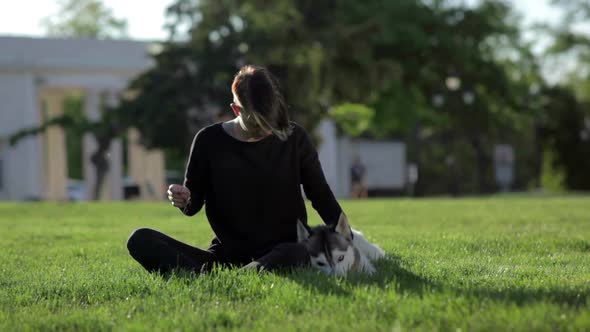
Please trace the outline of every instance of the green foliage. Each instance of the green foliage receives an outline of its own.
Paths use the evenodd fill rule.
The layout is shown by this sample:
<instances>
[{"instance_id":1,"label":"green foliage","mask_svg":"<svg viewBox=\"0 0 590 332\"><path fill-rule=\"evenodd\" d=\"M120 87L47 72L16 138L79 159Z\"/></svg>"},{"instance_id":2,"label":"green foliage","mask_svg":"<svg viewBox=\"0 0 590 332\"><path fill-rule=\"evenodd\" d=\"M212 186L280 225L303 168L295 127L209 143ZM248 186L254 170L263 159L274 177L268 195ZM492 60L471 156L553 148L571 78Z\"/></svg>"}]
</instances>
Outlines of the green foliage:
<instances>
[{"instance_id":1,"label":"green foliage","mask_svg":"<svg viewBox=\"0 0 590 332\"><path fill-rule=\"evenodd\" d=\"M590 169L590 126L590 115L589 108L575 97L572 91L562 87L554 87L544 92L548 102L544 103L545 116L543 126L543 138L546 146L553 150L552 155L555 159L555 165L564 171L565 181L564 183L568 189L581 190L590 190L590 173L586 170Z\"/></svg>"},{"instance_id":2,"label":"green foliage","mask_svg":"<svg viewBox=\"0 0 590 332\"><path fill-rule=\"evenodd\" d=\"M112 10L106 7L101 0L60 0L58 2L60 9L58 13L43 19L42 24L46 29L49 36L66 37L98 38L119 38L126 37L127 33L127 23L125 19L121 19L114 17Z\"/></svg>"},{"instance_id":3,"label":"green foliage","mask_svg":"<svg viewBox=\"0 0 590 332\"><path fill-rule=\"evenodd\" d=\"M507 197L461 200L378 200L341 202L353 226L384 248L390 258L377 263L378 271L374 277L354 276L344 279L327 277L310 270L260 275L224 269L200 277L181 272L167 279L147 274L127 253L125 242L131 231L139 227L152 227L195 246L206 247L213 235L202 213L192 222L166 203L120 203L102 204L0 203L0 226L7 230L0 239L0 259L6 263L0 275L0 330L63 330L74 331L149 330L159 331L188 330L300 331L305 330L357 331L424 330L472 330L483 331L526 330L545 331L586 329L590 324L588 306L590 295L589 275L590 225L587 221L588 196L567 197ZM314 212L310 217L312 225L321 220Z\"/></svg>"},{"instance_id":4,"label":"green foliage","mask_svg":"<svg viewBox=\"0 0 590 332\"><path fill-rule=\"evenodd\" d=\"M103 126L100 135L113 134L131 125L139 129L146 147L166 148L177 166L187 152L194 133L217 119L220 114L231 114L228 105L232 99L229 87L233 76L241 65L248 63L265 65L279 78L293 118L310 130L337 105L350 104L364 105L374 111L369 124L364 121L370 117L351 112L364 120L345 125L348 134L405 140L408 147L408 161L417 164L422 173L416 190L420 194L440 193L440 180L448 176L444 160L450 155L457 156L457 168L465 170L463 180L469 193L491 192L491 152L496 143L518 145L517 165L538 164L540 160L535 133L544 110L530 93L532 85L541 88L545 85L540 72L540 61L522 39L518 19L508 2L502 1L482 1L470 6L454 1L366 1L344 0L340 1L176 0L168 8L167 17L170 39L162 43L162 51L152 54L155 66L135 79L130 88L137 95L123 102ZM122 23L97 1L87 0L63 2L64 13L60 19L70 30L64 34L105 36ZM541 176L524 170L541 169L539 165L520 168L517 188L524 189L531 179ZM576 34L554 50L564 50L583 45L583 36ZM447 81L450 77L458 78L461 83L457 89L449 89ZM560 0L573 9L585 5L578 0ZM443 104L434 103L435 97L443 98Z\"/></svg>"},{"instance_id":5,"label":"green foliage","mask_svg":"<svg viewBox=\"0 0 590 332\"><path fill-rule=\"evenodd\" d=\"M93 190L95 199L99 198L105 176L108 171L109 165L106 155L110 147L112 140L123 135L134 123L134 119L130 118L129 114L125 114L106 106L103 102L101 106L102 111L98 119L92 121L86 117L81 110L82 102L80 98L75 97L66 100L66 106L62 115L54 117L48 119L44 118L41 125L18 129L9 136L9 141L11 145L15 145L24 138L41 134L49 128L53 126L59 126L65 130L68 139L81 139L85 133L91 135L96 139L97 147L92 153L90 160L95 167L96 175L98 179ZM67 147L72 148L74 153L68 156L68 163L74 164L74 173L69 175L76 177L81 174L82 169L81 159L77 159L77 155L81 157L81 142L67 142ZM77 160L70 159L75 157Z\"/></svg>"},{"instance_id":6,"label":"green foliage","mask_svg":"<svg viewBox=\"0 0 590 332\"><path fill-rule=\"evenodd\" d=\"M556 193L564 192L564 176L563 171L556 167L556 160L551 151L546 151L543 156L542 172L541 181L541 188L546 191Z\"/></svg>"},{"instance_id":7,"label":"green foliage","mask_svg":"<svg viewBox=\"0 0 590 332\"><path fill-rule=\"evenodd\" d=\"M584 28L578 28L584 26L590 19L590 3L584 0L552 0L551 3L565 12L561 21L557 26L543 25L544 30L549 33L553 39L553 43L547 48L546 53L554 60L562 61L558 63L570 64L575 61L576 65L571 73L571 77L564 75L561 84L567 84L580 95L588 99L588 91L581 91L581 87L589 85L590 79L587 72L590 67L590 36Z\"/></svg>"},{"instance_id":8,"label":"green foliage","mask_svg":"<svg viewBox=\"0 0 590 332\"><path fill-rule=\"evenodd\" d=\"M554 165L564 171L564 184L568 189L585 190L590 190L590 177L587 170L590 165L588 157L590 153L590 144L588 140L590 136L590 97L589 91L590 81L590 36L578 27L587 23L590 18L590 2L582 0L551 0L552 4L565 11L562 22L556 26L545 26L545 30L549 32L553 38L553 43L548 47L547 52L551 59L568 63L576 60L576 65L573 71L564 75L563 82L547 91L545 132L545 142L553 151Z\"/></svg>"},{"instance_id":9,"label":"green foliage","mask_svg":"<svg viewBox=\"0 0 590 332\"><path fill-rule=\"evenodd\" d=\"M551 0L551 4L562 7L566 12L566 19L568 19L572 22L583 21L586 19L590 18L590 3L584 0Z\"/></svg>"},{"instance_id":10,"label":"green foliage","mask_svg":"<svg viewBox=\"0 0 590 332\"><path fill-rule=\"evenodd\" d=\"M265 64L281 81L293 118L311 130L335 105L360 104L375 110L368 128L365 121L346 124L344 130L353 135L363 134L379 138L404 138L408 144L412 161L423 167L442 164L442 160L430 159L422 154L423 134L428 132L429 144L442 144L441 137L452 135L458 140L470 142L479 161L491 160L490 152L497 137L519 125L515 120L525 108L519 98L525 84L511 79L510 71L523 75L524 69L535 71L505 55L521 52L518 26L510 7L504 1L486 1L471 7L448 1L428 3L411 0L389 1L297 1L177 0L168 9L171 39L163 45L163 51L154 56L156 66L139 77L132 86L139 96L123 105L127 114L133 114L147 145L178 150L175 154L185 153L195 132L212 121L217 114L229 111L227 106L231 98L229 87L234 74L243 63ZM429 178L421 177L419 188L422 193L434 192L427 187L437 178L445 177L446 168L437 168ZM445 82L450 75L458 75L462 83L458 91L448 91ZM437 108L431 103L434 94L443 94L446 103ZM490 172L481 161L475 176L482 178ZM472 101L467 105L464 101L464 93L470 93Z\"/></svg>"},{"instance_id":11,"label":"green foliage","mask_svg":"<svg viewBox=\"0 0 590 332\"><path fill-rule=\"evenodd\" d=\"M343 130L347 134L353 137L356 137L367 131L370 127L375 113L373 109L361 104L346 103L335 106L334 108L330 113L331 116L335 121Z\"/></svg>"},{"instance_id":12,"label":"green foliage","mask_svg":"<svg viewBox=\"0 0 590 332\"><path fill-rule=\"evenodd\" d=\"M84 132L81 132L79 126L64 126L67 155L67 160L68 178L77 179L83 179L84 176L83 171L83 138ZM83 110L83 99L79 97L69 97L64 102L64 112L79 121L85 117Z\"/></svg>"}]
</instances>

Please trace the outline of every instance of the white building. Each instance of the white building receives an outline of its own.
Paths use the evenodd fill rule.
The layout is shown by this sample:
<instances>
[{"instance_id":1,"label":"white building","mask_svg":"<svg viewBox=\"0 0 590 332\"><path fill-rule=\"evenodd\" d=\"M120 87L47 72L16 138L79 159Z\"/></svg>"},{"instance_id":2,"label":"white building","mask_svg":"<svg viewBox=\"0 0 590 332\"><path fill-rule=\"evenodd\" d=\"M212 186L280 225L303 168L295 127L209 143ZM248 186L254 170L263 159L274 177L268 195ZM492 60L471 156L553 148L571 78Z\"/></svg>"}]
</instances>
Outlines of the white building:
<instances>
[{"instance_id":1,"label":"white building","mask_svg":"<svg viewBox=\"0 0 590 332\"><path fill-rule=\"evenodd\" d=\"M351 188L351 175L350 170L353 158L358 157L366 168L366 184L369 190L388 192L402 192L407 186L406 161L406 151L404 143L397 141L377 141L362 139L352 139L348 137L339 137L334 123L327 119L322 121L318 127L318 132L321 142L319 149L319 158L327 181L336 197L345 198L350 196Z\"/></svg>"},{"instance_id":2,"label":"white building","mask_svg":"<svg viewBox=\"0 0 590 332\"><path fill-rule=\"evenodd\" d=\"M66 200L67 170L65 139L62 129L54 126L41 135L24 139L13 147L8 146L7 138L18 129L40 125L44 118L62 114L64 98L71 95L83 96L85 114L92 119L99 115L101 98L105 97L110 102L116 102L116 97L127 85L130 79L151 66L147 51L149 44L131 41L0 37L0 200L44 199L53 200ZM164 187L164 168L162 152L157 151L146 151L136 144L137 133L131 131L129 151L129 174L141 186ZM122 199L122 146L119 140L112 144L110 154L111 163L104 199ZM92 137L85 137L83 142L84 166L84 175L87 188L93 188L94 174L89 158L96 144Z\"/></svg>"}]
</instances>

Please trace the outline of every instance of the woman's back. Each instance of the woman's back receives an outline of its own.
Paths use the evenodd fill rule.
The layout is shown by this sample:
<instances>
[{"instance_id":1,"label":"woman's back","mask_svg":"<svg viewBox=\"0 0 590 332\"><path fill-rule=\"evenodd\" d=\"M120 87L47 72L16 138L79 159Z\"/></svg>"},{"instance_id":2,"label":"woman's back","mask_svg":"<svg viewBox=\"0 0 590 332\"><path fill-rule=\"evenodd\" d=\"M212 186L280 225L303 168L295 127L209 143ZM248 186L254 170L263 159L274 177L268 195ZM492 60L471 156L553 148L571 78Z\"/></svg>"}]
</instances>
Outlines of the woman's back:
<instances>
[{"instance_id":1,"label":"woman's back","mask_svg":"<svg viewBox=\"0 0 590 332\"><path fill-rule=\"evenodd\" d=\"M296 241L296 221L307 219L305 206L301 193L301 184L305 186L308 196L318 196L320 201L316 207L324 219L336 221L341 211L324 179L315 150L305 130L292 122L293 131L285 142L272 135L255 142L246 142L238 140L224 130L222 124L218 123L205 128L198 133L194 140L187 176L186 186L191 190L193 201L182 211L189 215L195 214L202 204L198 199L202 199L206 206L206 214L219 242L219 248L225 255L246 260L257 257L271 249L279 243ZM315 192L314 188L328 188L325 192ZM321 195L328 195L325 199L321 199Z\"/></svg>"},{"instance_id":2,"label":"woman's back","mask_svg":"<svg viewBox=\"0 0 590 332\"><path fill-rule=\"evenodd\" d=\"M127 244L130 254L149 271L169 272L179 268L199 272L209 269L215 263L271 269L309 265L309 256L304 245L297 243L297 220L307 221L306 210L301 191L301 186L325 223L336 223L342 211L326 181L315 149L306 131L298 125L289 121L287 107L275 78L268 70L262 67L248 65L241 68L234 78L231 87L233 100L230 106L236 116L233 120L208 126L197 133L193 141L183 185L171 184L167 191L169 200L185 214L191 216L200 211L205 204L209 222L216 236L207 250L190 246L153 229L141 228L132 233Z\"/></svg>"}]
</instances>

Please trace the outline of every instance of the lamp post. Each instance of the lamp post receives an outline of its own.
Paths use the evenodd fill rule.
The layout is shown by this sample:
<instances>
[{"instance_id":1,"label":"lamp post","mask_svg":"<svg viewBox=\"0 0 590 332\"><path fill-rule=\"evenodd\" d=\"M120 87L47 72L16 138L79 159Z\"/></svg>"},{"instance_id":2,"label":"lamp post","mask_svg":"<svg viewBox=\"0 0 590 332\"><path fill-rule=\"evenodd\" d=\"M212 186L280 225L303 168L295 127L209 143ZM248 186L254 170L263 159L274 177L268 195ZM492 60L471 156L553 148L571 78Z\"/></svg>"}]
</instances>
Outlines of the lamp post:
<instances>
[{"instance_id":1,"label":"lamp post","mask_svg":"<svg viewBox=\"0 0 590 332\"><path fill-rule=\"evenodd\" d=\"M434 107L440 109L447 103L447 98L450 96L456 96L465 107L472 106L476 98L475 92L471 88L465 87L460 76L454 73L450 73L444 80L444 88L432 95L432 103ZM454 196L459 196L459 184L458 173L456 170L457 163L456 158L452 152L446 154L445 163L448 168L450 177L450 181L448 191Z\"/></svg>"},{"instance_id":2,"label":"lamp post","mask_svg":"<svg viewBox=\"0 0 590 332\"><path fill-rule=\"evenodd\" d=\"M584 128L580 131L579 136L580 134L580 139L584 142L588 142L586 141L590 140L590 116L586 116L584 119Z\"/></svg>"},{"instance_id":3,"label":"lamp post","mask_svg":"<svg viewBox=\"0 0 590 332\"><path fill-rule=\"evenodd\" d=\"M460 77L454 74L452 74L446 77L443 91L434 93L432 97L432 102L435 107L438 108L442 107L446 103L446 99L445 95L449 93L460 93L462 102L466 106L472 105L475 101L476 96L473 90L469 88L465 87L462 88L463 85Z\"/></svg>"}]
</instances>

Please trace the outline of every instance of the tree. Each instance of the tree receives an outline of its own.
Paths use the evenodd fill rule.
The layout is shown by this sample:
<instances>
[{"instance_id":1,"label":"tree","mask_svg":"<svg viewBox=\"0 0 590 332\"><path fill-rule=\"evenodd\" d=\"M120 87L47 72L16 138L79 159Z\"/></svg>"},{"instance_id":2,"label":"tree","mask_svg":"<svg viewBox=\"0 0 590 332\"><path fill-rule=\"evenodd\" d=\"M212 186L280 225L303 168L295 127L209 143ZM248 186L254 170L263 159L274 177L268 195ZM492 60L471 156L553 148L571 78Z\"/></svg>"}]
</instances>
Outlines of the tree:
<instances>
[{"instance_id":1,"label":"tree","mask_svg":"<svg viewBox=\"0 0 590 332\"><path fill-rule=\"evenodd\" d=\"M492 190L488 180L491 176L491 146L500 131L511 127L510 122L519 109L514 91L517 84L510 76L503 54L513 52L518 39L518 27L509 6L500 1L486 1L474 7L459 5L452 1L436 1L429 5L414 1L388 2L373 1L362 5L367 11L364 20L374 20L377 24L372 34L368 36L371 58L364 61L395 69L386 76L379 89L373 89L375 97L367 101L377 111L371 134L378 136L405 138L410 150L410 160L417 164L420 169L445 164L445 159L453 160L463 142L468 142L475 156L476 174L479 193ZM417 193L424 193L435 178L445 178L448 171L441 167L431 173L431 177L422 177L417 186ZM428 141L427 146L447 152L438 154L443 160L426 160L423 141Z\"/></svg>"},{"instance_id":2,"label":"tree","mask_svg":"<svg viewBox=\"0 0 590 332\"><path fill-rule=\"evenodd\" d=\"M543 92L547 99L545 106L547 119L542 131L545 145L551 150L555 157L554 166L565 171L565 184L568 189L579 190L590 190L590 175L588 171L590 167L590 124L590 115L588 111L588 104L578 100L572 91L567 88L557 86L548 89Z\"/></svg>"},{"instance_id":3,"label":"tree","mask_svg":"<svg viewBox=\"0 0 590 332\"><path fill-rule=\"evenodd\" d=\"M195 1L181 0L174 3L167 11L171 23L171 40L163 45L163 51L154 57L156 66L139 77L132 83L131 89L138 91L137 97L123 104L127 112L149 114L146 118L147 122L138 123L138 127L148 146L186 149L196 129L210 123L217 113L229 112L228 106L232 99L229 87L233 77L241 65L248 63L264 63L283 83L284 92L290 103L292 114L296 120L308 125L317 121L320 112L328 110L324 91L330 91L329 86L322 90L323 65L325 49L317 39L326 34L320 30L326 23L313 21L307 14L322 15L325 20L329 8L323 9L319 2L263 1ZM178 37L179 26L188 26L187 36ZM170 125L156 129L150 122Z\"/></svg>"},{"instance_id":4,"label":"tree","mask_svg":"<svg viewBox=\"0 0 590 332\"><path fill-rule=\"evenodd\" d=\"M19 130L10 137L10 144L13 145L23 138L36 135L41 133L51 126L59 126L73 130L80 138L84 133L88 133L95 137L97 144L97 148L92 154L90 159L95 168L96 176L96 181L95 186L92 190L93 195L93 199L98 200L100 196L106 175L109 169L109 164L107 156L111 141L123 134L131 125L127 116L122 113L104 106L99 119L95 121L90 120L75 109L69 109L62 115L51 119L37 127L27 128Z\"/></svg>"},{"instance_id":5,"label":"tree","mask_svg":"<svg viewBox=\"0 0 590 332\"><path fill-rule=\"evenodd\" d=\"M590 21L590 3L583 0L552 0L551 3L564 11L564 15L561 22L554 26L546 25L542 26L543 30L550 33L553 38L553 42L546 50L546 54L555 60L558 60L559 65L570 69L570 73L566 73L559 78L577 92L579 96L590 101L590 91L586 87L590 84L585 82L590 82L590 33L587 28L579 28ZM565 64L570 66L563 66Z\"/></svg>"},{"instance_id":6,"label":"tree","mask_svg":"<svg viewBox=\"0 0 590 332\"><path fill-rule=\"evenodd\" d=\"M297 1L177 0L168 10L171 38L155 58L156 66L139 77L132 85L138 96L124 105L132 112L148 112L147 122L139 125L148 145L160 147L186 147L196 129L210 122L216 113L226 111L231 98L229 87L234 73L245 63L265 64L280 79L294 118L311 129L337 105L358 104L374 110L373 122L362 136L403 138L409 143L411 160L425 166L445 164L439 160L422 161L425 140L447 154L455 154L453 146L467 141L472 153L460 152L473 157L479 192L491 191L491 146L496 138L517 127L513 123L523 109L518 93L524 92L523 84L510 77L509 65L516 62L503 54L513 53L519 41L518 26L509 6L502 1L485 1L474 7L458 5L456 1L423 2L412 0L386 1ZM435 178L443 178L446 170L438 168L429 180L422 177L420 183L426 188ZM449 78L461 80L461 89L450 92L445 83ZM445 103L436 108L432 97L445 91ZM172 119L163 130L154 130L149 121L163 124L166 119ZM518 71L518 66L512 65L512 71Z\"/></svg>"},{"instance_id":7,"label":"tree","mask_svg":"<svg viewBox=\"0 0 590 332\"><path fill-rule=\"evenodd\" d=\"M581 190L590 190L590 177L586 174L589 166L587 157L590 153L590 33L583 29L578 29L579 25L590 22L590 3L582 0L552 0L551 3L564 11L563 21L555 26L545 26L545 30L551 32L554 41L546 50L547 55L557 60L561 63L573 64L571 72L561 76L561 83L544 90L547 101L544 106L546 120L542 129L543 139L554 158L554 166L561 169L565 172L565 184L568 189Z\"/></svg>"},{"instance_id":8,"label":"tree","mask_svg":"<svg viewBox=\"0 0 590 332\"><path fill-rule=\"evenodd\" d=\"M42 24L46 29L48 35L60 37L105 38L122 38L127 36L127 20L114 17L111 9L107 8L100 0L59 0L58 2L60 9L57 14L46 18L42 20Z\"/></svg>"},{"instance_id":9,"label":"tree","mask_svg":"<svg viewBox=\"0 0 590 332\"><path fill-rule=\"evenodd\" d=\"M552 27L554 32L555 42L550 49L557 52L568 50L580 46L587 48L587 51L590 51L590 37L581 31L575 29L575 25L586 23L590 20L590 2L583 0L551 0L551 4L561 8L564 12L563 21L556 27Z\"/></svg>"}]
</instances>

